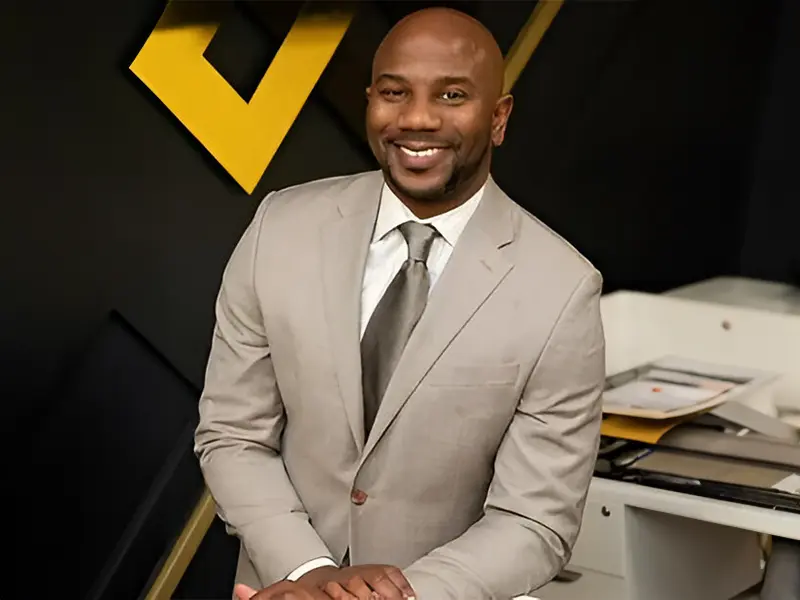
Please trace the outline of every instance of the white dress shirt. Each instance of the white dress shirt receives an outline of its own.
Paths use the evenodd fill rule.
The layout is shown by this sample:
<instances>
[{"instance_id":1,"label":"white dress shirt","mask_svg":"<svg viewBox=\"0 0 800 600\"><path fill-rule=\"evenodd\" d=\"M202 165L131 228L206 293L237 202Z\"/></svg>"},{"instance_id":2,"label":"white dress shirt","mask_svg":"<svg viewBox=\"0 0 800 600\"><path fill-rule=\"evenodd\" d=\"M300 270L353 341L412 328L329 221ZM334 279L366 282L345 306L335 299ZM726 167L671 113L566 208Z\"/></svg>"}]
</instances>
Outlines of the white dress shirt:
<instances>
[{"instance_id":1,"label":"white dress shirt","mask_svg":"<svg viewBox=\"0 0 800 600\"><path fill-rule=\"evenodd\" d=\"M398 227L407 221L414 221L435 227L440 235L434 238L427 261L431 291L451 256L456 243L478 205L483 194L484 186L468 201L447 212L428 219L418 219L398 197L384 184L372 241L370 245L362 284L361 307L361 336L363 337L367 324L379 302L389 285L408 257L408 247Z\"/></svg>"},{"instance_id":2,"label":"white dress shirt","mask_svg":"<svg viewBox=\"0 0 800 600\"><path fill-rule=\"evenodd\" d=\"M421 219L415 216L403 202L384 183L373 236L369 249L362 284L360 326L360 331L362 338L372 314L389 285L408 257L408 247L398 227L409 220L434 226L440 235L434 238L427 261L431 290L444 269L460 236L477 207L485 189L485 185L466 202L447 212L428 219ZM331 558L321 557L307 562L296 569L286 578L291 581L295 581L312 570L324 566L338 566Z\"/></svg>"}]
</instances>

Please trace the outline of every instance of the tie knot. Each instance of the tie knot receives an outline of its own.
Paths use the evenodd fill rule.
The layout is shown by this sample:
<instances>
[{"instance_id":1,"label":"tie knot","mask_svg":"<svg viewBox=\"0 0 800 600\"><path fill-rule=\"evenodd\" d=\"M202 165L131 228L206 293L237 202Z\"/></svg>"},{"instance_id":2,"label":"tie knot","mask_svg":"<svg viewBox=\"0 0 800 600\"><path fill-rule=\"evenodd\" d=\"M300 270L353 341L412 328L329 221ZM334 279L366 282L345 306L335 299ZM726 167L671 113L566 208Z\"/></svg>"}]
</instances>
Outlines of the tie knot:
<instances>
[{"instance_id":1,"label":"tie knot","mask_svg":"<svg viewBox=\"0 0 800 600\"><path fill-rule=\"evenodd\" d=\"M426 262L434 239L438 233L436 229L432 226L413 221L409 221L399 225L399 230L405 239L408 246L409 254L409 259L415 261Z\"/></svg>"}]
</instances>

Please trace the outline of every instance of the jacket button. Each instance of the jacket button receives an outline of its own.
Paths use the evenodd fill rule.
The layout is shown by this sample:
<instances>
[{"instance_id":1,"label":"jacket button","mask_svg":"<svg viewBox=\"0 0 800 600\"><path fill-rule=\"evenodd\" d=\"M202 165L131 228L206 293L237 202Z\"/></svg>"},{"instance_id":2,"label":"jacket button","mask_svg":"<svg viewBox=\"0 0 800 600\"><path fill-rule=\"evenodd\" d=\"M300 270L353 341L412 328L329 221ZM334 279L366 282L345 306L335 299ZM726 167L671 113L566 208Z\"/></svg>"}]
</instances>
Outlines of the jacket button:
<instances>
[{"instance_id":1,"label":"jacket button","mask_svg":"<svg viewBox=\"0 0 800 600\"><path fill-rule=\"evenodd\" d=\"M352 503L359 506L364 504L369 496L365 492L359 489L354 489L351 494L351 499Z\"/></svg>"}]
</instances>

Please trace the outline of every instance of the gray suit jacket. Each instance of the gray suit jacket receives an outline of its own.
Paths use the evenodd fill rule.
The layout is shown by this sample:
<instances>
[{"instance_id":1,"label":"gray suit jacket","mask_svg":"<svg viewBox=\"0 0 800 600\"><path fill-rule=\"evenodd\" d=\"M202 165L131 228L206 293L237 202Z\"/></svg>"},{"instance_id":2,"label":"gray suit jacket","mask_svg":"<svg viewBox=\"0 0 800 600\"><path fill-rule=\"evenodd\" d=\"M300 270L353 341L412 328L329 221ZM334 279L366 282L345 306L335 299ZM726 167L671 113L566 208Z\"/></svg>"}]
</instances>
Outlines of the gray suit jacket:
<instances>
[{"instance_id":1,"label":"gray suit jacket","mask_svg":"<svg viewBox=\"0 0 800 600\"><path fill-rule=\"evenodd\" d=\"M361 280L383 183L380 172L312 182L273 193L264 200L227 264L216 306L217 319L196 435L196 452L223 521L242 541L238 580L259 588L283 578L307 560L326 555L340 561L349 547L351 564L384 563L402 567L421 600L504 600L548 583L567 561L578 532L597 447L601 414L599 399L605 376L604 341L599 308L601 276L576 250L509 199L491 180L436 286L389 385L368 440L363 433L359 339Z\"/></svg>"}]
</instances>

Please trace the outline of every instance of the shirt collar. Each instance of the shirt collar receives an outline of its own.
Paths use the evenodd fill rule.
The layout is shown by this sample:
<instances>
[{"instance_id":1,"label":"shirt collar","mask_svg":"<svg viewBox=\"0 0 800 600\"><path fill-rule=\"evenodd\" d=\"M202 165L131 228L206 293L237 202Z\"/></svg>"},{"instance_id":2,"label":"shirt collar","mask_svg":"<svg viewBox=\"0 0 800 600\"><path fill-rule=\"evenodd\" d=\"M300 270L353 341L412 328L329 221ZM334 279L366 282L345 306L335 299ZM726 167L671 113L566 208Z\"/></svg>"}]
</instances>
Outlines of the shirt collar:
<instances>
[{"instance_id":1,"label":"shirt collar","mask_svg":"<svg viewBox=\"0 0 800 600\"><path fill-rule=\"evenodd\" d=\"M447 243L453 248L477 207L483 195L486 183L466 202L442 214L426 219L421 219L415 216L410 210L391 190L384 182L381 194L380 204L373 235L372 242L378 241L400 225L408 221L413 221L434 226Z\"/></svg>"}]
</instances>

